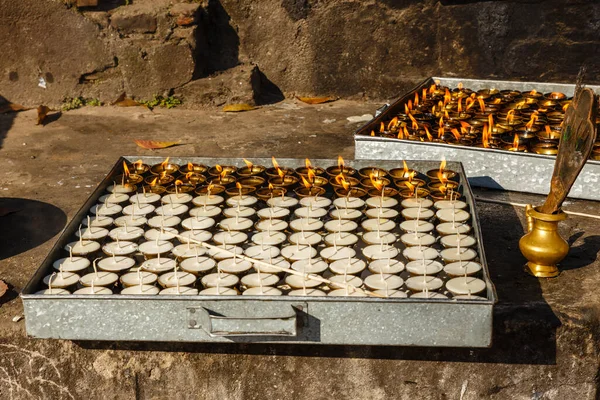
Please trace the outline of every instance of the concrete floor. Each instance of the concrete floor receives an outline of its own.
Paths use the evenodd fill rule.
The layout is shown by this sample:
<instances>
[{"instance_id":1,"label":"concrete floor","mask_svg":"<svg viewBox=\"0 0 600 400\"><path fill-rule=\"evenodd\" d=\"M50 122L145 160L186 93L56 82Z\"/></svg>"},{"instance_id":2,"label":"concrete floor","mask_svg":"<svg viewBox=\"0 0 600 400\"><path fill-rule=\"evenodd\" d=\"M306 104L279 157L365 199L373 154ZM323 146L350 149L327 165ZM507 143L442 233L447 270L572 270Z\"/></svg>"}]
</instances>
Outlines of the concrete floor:
<instances>
[{"instance_id":1,"label":"concrete floor","mask_svg":"<svg viewBox=\"0 0 600 400\"><path fill-rule=\"evenodd\" d=\"M228 114L215 110L158 109L101 107L73 110L44 126L35 126L35 110L14 114L0 114L0 196L0 277L13 288L0 302L0 397L10 399L100 398L131 399L203 398L208 399L314 399L323 398L386 399L416 397L427 399L593 399L598 397L600 302L597 287L600 277L600 225L597 221L574 216L561 225L561 233L573 246L558 279L540 281L525 274L517 243L525 226L522 208L477 202L490 270L500 299L495 312L494 343L491 349L441 349L321 346L168 344L164 343L101 343L27 339L23 321L13 323L12 318L22 314L22 304L16 295L36 270L63 228L120 155L141 154L248 157L267 156L292 157L353 157L352 131L358 126L345 118L372 112L378 105L345 101L311 106L292 100L240 114ZM541 196L478 190L476 196L540 204ZM153 152L136 147L132 139L181 140L183 145ZM599 215L600 207L597 202L571 201L564 208Z\"/></svg>"}]
</instances>

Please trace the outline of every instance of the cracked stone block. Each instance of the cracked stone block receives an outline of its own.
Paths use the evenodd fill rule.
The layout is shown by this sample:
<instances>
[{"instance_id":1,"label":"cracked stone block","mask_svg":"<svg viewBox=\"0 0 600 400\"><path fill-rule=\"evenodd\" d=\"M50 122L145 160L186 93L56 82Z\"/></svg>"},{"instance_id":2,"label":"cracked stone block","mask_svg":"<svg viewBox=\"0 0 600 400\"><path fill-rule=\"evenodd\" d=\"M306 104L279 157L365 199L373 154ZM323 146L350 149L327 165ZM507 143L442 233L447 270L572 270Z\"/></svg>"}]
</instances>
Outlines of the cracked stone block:
<instances>
[{"instance_id":1,"label":"cracked stone block","mask_svg":"<svg viewBox=\"0 0 600 400\"><path fill-rule=\"evenodd\" d=\"M157 27L157 23L156 16L157 10L142 3L140 7L135 5L119 7L111 16L111 26L116 29L125 34L138 33L152 33L156 31Z\"/></svg>"},{"instance_id":2,"label":"cracked stone block","mask_svg":"<svg viewBox=\"0 0 600 400\"><path fill-rule=\"evenodd\" d=\"M235 67L208 77L192 81L180 88L175 90L175 95L181 97L185 104L220 106L225 104L246 103L252 105L256 105L256 100L260 94L260 75L258 67L251 65L240 65Z\"/></svg>"}]
</instances>

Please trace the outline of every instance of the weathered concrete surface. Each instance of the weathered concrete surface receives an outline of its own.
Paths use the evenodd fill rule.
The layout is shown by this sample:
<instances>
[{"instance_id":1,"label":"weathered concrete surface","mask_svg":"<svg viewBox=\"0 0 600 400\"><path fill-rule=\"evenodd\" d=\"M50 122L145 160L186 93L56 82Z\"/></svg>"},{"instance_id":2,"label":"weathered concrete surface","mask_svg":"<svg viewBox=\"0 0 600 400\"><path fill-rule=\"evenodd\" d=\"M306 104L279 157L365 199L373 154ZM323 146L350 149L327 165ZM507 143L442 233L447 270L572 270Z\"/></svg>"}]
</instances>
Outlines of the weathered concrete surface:
<instances>
[{"instance_id":1,"label":"weathered concrete surface","mask_svg":"<svg viewBox=\"0 0 600 400\"><path fill-rule=\"evenodd\" d=\"M148 343L78 343L56 340L36 340L25 337L23 320L15 324L11 318L22 313L21 302L12 291L9 300L0 307L0 394L3 399L180 399L389 399L412 398L435 399L594 399L598 397L599 325L600 227L596 221L573 216L561 225L561 234L572 243L572 250L559 279L539 281L524 274L517 244L525 225L521 209L478 202L487 256L500 301L496 308L493 345L491 349L443 349L319 346L212 345ZM321 157L352 156L353 148L349 134L356 127L344 118L374 110L375 104L342 101L316 106L288 101L247 113L226 114L216 110L147 110L143 108L86 108L66 113L45 127L35 126L35 112L0 115L2 170L0 174L0 208L21 204L20 211L0 218L0 277L21 290L49 250L66 219L70 219L120 154L152 154L135 146L131 139L183 140L185 145L152 153L156 155ZM476 195L538 203L541 197L479 190ZM598 202L574 201L565 207L570 210L599 214Z\"/></svg>"}]
</instances>

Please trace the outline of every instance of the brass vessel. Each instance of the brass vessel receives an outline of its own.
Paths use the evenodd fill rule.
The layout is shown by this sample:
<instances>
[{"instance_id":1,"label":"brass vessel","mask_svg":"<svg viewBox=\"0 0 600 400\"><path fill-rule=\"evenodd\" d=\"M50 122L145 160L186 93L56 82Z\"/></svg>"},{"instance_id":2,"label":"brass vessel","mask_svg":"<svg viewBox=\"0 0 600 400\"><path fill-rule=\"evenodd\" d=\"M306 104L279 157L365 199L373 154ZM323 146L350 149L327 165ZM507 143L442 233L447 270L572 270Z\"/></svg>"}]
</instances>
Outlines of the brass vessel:
<instances>
[{"instance_id":1,"label":"brass vessel","mask_svg":"<svg viewBox=\"0 0 600 400\"><path fill-rule=\"evenodd\" d=\"M529 204L526 209L526 214L528 222L528 233L521 238L519 242L519 247L522 253L528 261L527 265L529 273L537 277L549 278L558 276L559 272L557 265L560 261L564 259L569 250L569 244L558 234L558 222L565 220L568 216L562 211L556 214L547 214L539 212L537 207L533 207Z\"/></svg>"}]
</instances>

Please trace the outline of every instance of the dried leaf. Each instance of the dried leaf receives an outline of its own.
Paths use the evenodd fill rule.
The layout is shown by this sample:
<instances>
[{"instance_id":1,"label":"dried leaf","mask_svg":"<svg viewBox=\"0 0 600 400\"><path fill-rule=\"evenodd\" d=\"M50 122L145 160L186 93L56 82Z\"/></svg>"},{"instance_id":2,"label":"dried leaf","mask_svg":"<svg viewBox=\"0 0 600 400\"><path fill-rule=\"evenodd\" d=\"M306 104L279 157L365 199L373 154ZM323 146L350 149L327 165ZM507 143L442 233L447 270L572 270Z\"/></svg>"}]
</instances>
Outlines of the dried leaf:
<instances>
[{"instance_id":1,"label":"dried leaf","mask_svg":"<svg viewBox=\"0 0 600 400\"><path fill-rule=\"evenodd\" d=\"M336 98L332 97L328 96L330 97L298 97L299 100L305 103L310 104L320 104L329 102L337 100Z\"/></svg>"},{"instance_id":2,"label":"dried leaf","mask_svg":"<svg viewBox=\"0 0 600 400\"><path fill-rule=\"evenodd\" d=\"M40 105L37 109L37 125L43 124L48 115L49 112L51 111L49 107L42 105Z\"/></svg>"},{"instance_id":3,"label":"dried leaf","mask_svg":"<svg viewBox=\"0 0 600 400\"><path fill-rule=\"evenodd\" d=\"M8 290L8 285L2 280L0 280L0 299Z\"/></svg>"},{"instance_id":4,"label":"dried leaf","mask_svg":"<svg viewBox=\"0 0 600 400\"><path fill-rule=\"evenodd\" d=\"M28 108L18 104L12 103L8 103L0 105L0 114L12 112L15 112L22 111L30 109Z\"/></svg>"},{"instance_id":5,"label":"dried leaf","mask_svg":"<svg viewBox=\"0 0 600 400\"><path fill-rule=\"evenodd\" d=\"M132 99L127 98L126 93L123 93L111 104L121 107L143 106L144 105Z\"/></svg>"},{"instance_id":6,"label":"dried leaf","mask_svg":"<svg viewBox=\"0 0 600 400\"><path fill-rule=\"evenodd\" d=\"M244 103L240 103L242 104L231 104L224 106L223 111L226 112L237 112L250 111L256 109L257 107Z\"/></svg>"},{"instance_id":7,"label":"dried leaf","mask_svg":"<svg viewBox=\"0 0 600 400\"><path fill-rule=\"evenodd\" d=\"M135 143L139 146L145 149L155 150L156 149L161 149L171 147L180 144L181 141L174 141L170 142L166 141L142 140L134 140Z\"/></svg>"}]
</instances>

